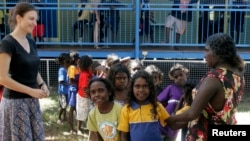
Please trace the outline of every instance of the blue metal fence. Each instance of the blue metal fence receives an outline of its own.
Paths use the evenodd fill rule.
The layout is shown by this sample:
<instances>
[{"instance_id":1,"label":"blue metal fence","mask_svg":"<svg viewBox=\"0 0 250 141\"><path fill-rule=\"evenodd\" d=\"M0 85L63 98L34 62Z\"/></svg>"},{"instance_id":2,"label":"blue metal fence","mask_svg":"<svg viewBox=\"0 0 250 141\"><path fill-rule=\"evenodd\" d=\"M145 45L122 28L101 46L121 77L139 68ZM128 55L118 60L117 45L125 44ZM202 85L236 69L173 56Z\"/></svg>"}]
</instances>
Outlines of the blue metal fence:
<instances>
[{"instance_id":1,"label":"blue metal fence","mask_svg":"<svg viewBox=\"0 0 250 141\"><path fill-rule=\"evenodd\" d=\"M40 57L53 57L57 56L65 49L70 49L80 46L79 50L81 54L88 54L96 58L104 58L109 54L113 52L122 57L127 56L138 59L145 58L164 58L187 59L192 58L203 59L202 49L207 36L219 32L224 32L229 34L234 37L238 48L247 50L250 46L250 40L248 39L250 32L248 29L250 26L249 9L249 5L248 1L236 0L184 0L191 1L189 5L180 4L180 0L156 0L152 1L146 0L100 0L100 3L91 2L94 0L81 0L81 2L74 0L70 2L67 0L39 0L29 0L36 5L39 12L39 19L38 23L44 25L44 34L41 38L41 40L37 40L37 45L46 46L49 50L43 49L39 50ZM7 22L8 18L8 12L17 2L17 0L5 0L0 3L0 34L1 32L0 40L7 34L11 32ZM178 36L176 31L179 26L175 24L168 29L166 27L166 22L170 23L173 22L167 18L169 14L175 17L179 16L181 20L186 19L187 23L181 23L186 27L185 31ZM94 30L96 23L95 10L97 10L100 16L100 23L98 32L97 44L94 40ZM88 21L81 23L77 21L80 10L83 14L88 10L89 17ZM250 56L247 51L241 51L240 54L244 59L249 60ZM94 44L104 48L100 50L94 50ZM171 48L178 46L180 50L175 50ZM78 4L85 5L79 7ZM55 46L60 46L60 48L55 48ZM188 52L186 48L191 48ZM77 27L74 31L74 25ZM95 3L98 7L94 7ZM104 49L110 47L112 49Z\"/></svg>"}]
</instances>

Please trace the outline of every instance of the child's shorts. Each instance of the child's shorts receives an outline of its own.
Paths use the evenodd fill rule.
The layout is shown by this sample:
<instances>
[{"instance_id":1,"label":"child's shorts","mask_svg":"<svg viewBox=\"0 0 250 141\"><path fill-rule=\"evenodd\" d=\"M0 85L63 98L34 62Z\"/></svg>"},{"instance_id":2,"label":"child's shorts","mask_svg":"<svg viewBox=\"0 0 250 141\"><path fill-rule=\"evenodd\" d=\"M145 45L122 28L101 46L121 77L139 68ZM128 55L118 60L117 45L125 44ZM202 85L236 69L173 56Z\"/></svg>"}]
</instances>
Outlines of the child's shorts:
<instances>
[{"instance_id":1,"label":"child's shorts","mask_svg":"<svg viewBox=\"0 0 250 141\"><path fill-rule=\"evenodd\" d=\"M185 20L181 20L171 15L168 15L167 19L166 20L165 27L171 28L175 29L175 32L181 34L181 35L185 33L186 26L186 22Z\"/></svg>"},{"instance_id":2,"label":"child's shorts","mask_svg":"<svg viewBox=\"0 0 250 141\"><path fill-rule=\"evenodd\" d=\"M59 94L58 99L59 97L59 106L64 109L67 107L68 103L68 95L64 94Z\"/></svg>"},{"instance_id":3,"label":"child's shorts","mask_svg":"<svg viewBox=\"0 0 250 141\"><path fill-rule=\"evenodd\" d=\"M69 102L68 105L72 107L75 107L76 105L76 100L77 88L75 87L70 87L69 89L68 98Z\"/></svg>"},{"instance_id":4,"label":"child's shorts","mask_svg":"<svg viewBox=\"0 0 250 141\"><path fill-rule=\"evenodd\" d=\"M90 98L81 97L78 93L77 95L77 99L76 108L77 113L76 111L76 119L82 121L86 121L88 116L89 112L90 111L92 102L91 102Z\"/></svg>"}]
</instances>

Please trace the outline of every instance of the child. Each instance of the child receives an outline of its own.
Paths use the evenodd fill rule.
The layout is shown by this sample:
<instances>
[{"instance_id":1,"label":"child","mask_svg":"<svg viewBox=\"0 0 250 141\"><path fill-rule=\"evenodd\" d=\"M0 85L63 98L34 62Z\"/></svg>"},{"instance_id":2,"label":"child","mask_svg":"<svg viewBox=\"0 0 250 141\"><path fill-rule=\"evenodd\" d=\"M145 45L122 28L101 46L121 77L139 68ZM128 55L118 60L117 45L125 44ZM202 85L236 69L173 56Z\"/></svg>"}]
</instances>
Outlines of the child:
<instances>
[{"instance_id":1,"label":"child","mask_svg":"<svg viewBox=\"0 0 250 141\"><path fill-rule=\"evenodd\" d=\"M109 76L109 80L111 80L113 85L115 89L114 101L117 103L121 104L123 107L127 101L128 97L128 88L130 77L130 73L128 69L125 65L121 64L115 64L117 65L113 65L110 69Z\"/></svg>"},{"instance_id":2,"label":"child","mask_svg":"<svg viewBox=\"0 0 250 141\"><path fill-rule=\"evenodd\" d=\"M103 67L99 61L93 61L93 62L92 66L93 78L98 77L103 77L105 69L104 66Z\"/></svg>"},{"instance_id":3,"label":"child","mask_svg":"<svg viewBox=\"0 0 250 141\"><path fill-rule=\"evenodd\" d=\"M93 11L88 9L89 8L91 8L91 4L84 4L88 2L87 1L83 4L84 3L79 3L78 5L79 11L78 9L78 14L77 21L74 23L73 28L73 39L74 43L76 41L76 37L75 32L76 34L76 29L79 29L79 40L77 41L83 42L84 40L84 26L87 25L88 25L88 28L90 28L90 24L91 25L93 21L92 22L92 17ZM88 32L91 36L93 34L91 30L88 30ZM85 31L87 29L86 27Z\"/></svg>"},{"instance_id":4,"label":"child","mask_svg":"<svg viewBox=\"0 0 250 141\"><path fill-rule=\"evenodd\" d=\"M193 21L192 20L192 11L187 9L193 8L191 4L197 2L197 0L175 0L172 7L173 9L169 14L167 17L165 25L166 29L166 43L169 43L170 37L171 36L170 33L171 29L175 29L176 34L175 35L175 43L179 43L180 41L180 36L184 34L186 29L187 22ZM174 10L178 8L180 9L178 10ZM175 49L177 49L176 47Z\"/></svg>"},{"instance_id":5,"label":"child","mask_svg":"<svg viewBox=\"0 0 250 141\"><path fill-rule=\"evenodd\" d=\"M77 130L77 134L79 135L83 135L82 131L83 131L82 127L81 127L84 122L84 126L86 126L86 122L91 105L91 101L87 92L88 84L90 80L91 80L93 76L92 69L92 65L93 61L92 58L86 55L81 57L78 63L79 68L81 72L80 73L78 85L78 91L77 95L76 108Z\"/></svg>"},{"instance_id":6,"label":"child","mask_svg":"<svg viewBox=\"0 0 250 141\"><path fill-rule=\"evenodd\" d=\"M190 108L191 105L193 100L192 95L192 91L193 89L196 85L196 81L187 81L183 87L184 94L181 99L179 105L177 107L176 115L179 114L180 114L186 111ZM183 127L181 131L181 141L185 141L185 136L187 132L187 126L185 127Z\"/></svg>"},{"instance_id":7,"label":"child","mask_svg":"<svg viewBox=\"0 0 250 141\"><path fill-rule=\"evenodd\" d=\"M154 81L155 87L156 85L157 97L163 90L163 88L159 85L162 83L163 75L162 71L156 66L154 65L149 65L145 68L145 72L146 70L152 77Z\"/></svg>"},{"instance_id":8,"label":"child","mask_svg":"<svg viewBox=\"0 0 250 141\"><path fill-rule=\"evenodd\" d=\"M145 35L147 43L148 41L148 37L150 37L151 44L152 43L154 43L154 33L153 28L151 24L151 22L154 22L154 12L150 10L143 10L141 11L140 24L141 28L140 35L146 34ZM143 1L142 2L142 8L150 8L150 5L149 7L150 0L145 0Z\"/></svg>"},{"instance_id":9,"label":"child","mask_svg":"<svg viewBox=\"0 0 250 141\"><path fill-rule=\"evenodd\" d=\"M138 70L132 78L131 83L129 90L129 99L127 104L123 108L121 114L120 121L118 126L118 130L121 131L121 141L129 141L127 140L136 141L162 141L161 134L159 128L159 123L164 127L167 123L164 121L170 117L170 115L158 101L157 103L155 87L152 77L144 70Z\"/></svg>"},{"instance_id":10,"label":"child","mask_svg":"<svg viewBox=\"0 0 250 141\"><path fill-rule=\"evenodd\" d=\"M77 67L77 63L79 59L79 53L75 51L72 51L70 52L71 64L68 69L69 88L68 97L70 109L69 112L69 119L70 133L76 134L76 130L74 128L74 122L73 120L74 112L76 109L76 95L78 90L79 72L79 68Z\"/></svg>"},{"instance_id":11,"label":"child","mask_svg":"<svg viewBox=\"0 0 250 141\"><path fill-rule=\"evenodd\" d=\"M122 106L118 104L113 102L114 94L114 89L110 80L103 78L95 78L90 81L88 86L89 90L89 94L91 99L95 106L90 112L88 117L87 126L87 127L90 131L90 140L94 141L101 140L107 141L109 140L116 141L120 141L120 135L118 130L117 129L117 124L118 126Z\"/></svg>"},{"instance_id":12,"label":"child","mask_svg":"<svg viewBox=\"0 0 250 141\"><path fill-rule=\"evenodd\" d=\"M135 72L142 69L144 69L144 67L142 63L141 64L140 60L131 60L128 66L128 67L130 71L131 76L132 78L133 74L137 73Z\"/></svg>"},{"instance_id":13,"label":"child","mask_svg":"<svg viewBox=\"0 0 250 141\"><path fill-rule=\"evenodd\" d=\"M100 49L99 45L98 47L99 38L100 34L99 36L100 28L100 14L97 8L98 8L101 1L102 0L92 0L90 1L93 8L94 8L94 13L93 11L94 15L94 20L93 18L94 24L94 32L93 36L94 40L94 48L96 49Z\"/></svg>"},{"instance_id":14,"label":"child","mask_svg":"<svg viewBox=\"0 0 250 141\"><path fill-rule=\"evenodd\" d=\"M111 53L113 54L108 54L106 60L106 64L108 68L111 68L112 65L120 63L119 56L115 54Z\"/></svg>"},{"instance_id":15,"label":"child","mask_svg":"<svg viewBox=\"0 0 250 141\"><path fill-rule=\"evenodd\" d=\"M59 103L60 107L58 120L57 123L60 124L63 122L61 121L66 121L66 110L68 102L68 95L69 85L67 77L67 70L70 64L70 57L68 53L61 53L59 57L55 61L61 65L58 71L58 85ZM63 115L63 119L62 117Z\"/></svg>"},{"instance_id":16,"label":"child","mask_svg":"<svg viewBox=\"0 0 250 141\"><path fill-rule=\"evenodd\" d=\"M120 6L120 2L117 0L111 0L106 3L108 3L111 5L107 5L111 8L110 9L107 13L107 16L105 22L106 26L110 28L111 32L111 40L112 42L116 42L117 34L119 29L120 17L120 10L116 8L122 7Z\"/></svg>"},{"instance_id":17,"label":"child","mask_svg":"<svg viewBox=\"0 0 250 141\"><path fill-rule=\"evenodd\" d=\"M187 80L187 75L189 71L187 68L180 64L177 64L172 67L171 68L169 72L169 77L173 82L173 84L168 85L159 95L157 98L159 102L161 102L165 107L165 109L170 113L168 114L172 114L174 113L179 102L183 94L183 87L185 83ZM175 140L177 136L178 130L174 130L168 127L164 127L160 126L160 129L162 134L165 141L173 141Z\"/></svg>"}]
</instances>

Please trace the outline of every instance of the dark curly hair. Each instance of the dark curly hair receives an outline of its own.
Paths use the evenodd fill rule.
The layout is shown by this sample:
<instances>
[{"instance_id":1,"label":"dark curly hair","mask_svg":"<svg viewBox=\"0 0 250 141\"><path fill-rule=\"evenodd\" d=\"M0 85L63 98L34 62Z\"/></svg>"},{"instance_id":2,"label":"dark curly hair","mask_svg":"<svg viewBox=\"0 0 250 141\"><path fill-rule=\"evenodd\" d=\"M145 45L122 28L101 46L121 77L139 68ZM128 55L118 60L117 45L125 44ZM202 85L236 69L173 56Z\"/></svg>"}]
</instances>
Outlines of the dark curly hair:
<instances>
[{"instance_id":1,"label":"dark curly hair","mask_svg":"<svg viewBox=\"0 0 250 141\"><path fill-rule=\"evenodd\" d=\"M147 99L153 106L153 111L152 109L153 114L153 118L156 119L157 115L157 105L158 107L157 103L156 92L156 88L154 84L153 78L151 77L149 73L144 70L138 70L133 76L130 83L129 90L128 106L131 106L132 105L132 101L137 101L136 97L134 95L133 89L135 82L138 78L142 78L145 79L148 84L148 85L150 92L149 97Z\"/></svg>"},{"instance_id":2,"label":"dark curly hair","mask_svg":"<svg viewBox=\"0 0 250 141\"><path fill-rule=\"evenodd\" d=\"M81 57L80 58L80 59L78 63L79 63L79 67L81 71L88 71L91 66L93 62L92 58L90 56L86 55L85 55Z\"/></svg>"},{"instance_id":3,"label":"dark curly hair","mask_svg":"<svg viewBox=\"0 0 250 141\"><path fill-rule=\"evenodd\" d=\"M237 67L238 68L240 72L244 72L244 63L240 56L237 53L236 46L234 41L228 34L224 33L217 33L208 37L207 42L206 40L206 45L210 47L214 54L221 58L223 61L227 63L233 67Z\"/></svg>"},{"instance_id":4,"label":"dark curly hair","mask_svg":"<svg viewBox=\"0 0 250 141\"><path fill-rule=\"evenodd\" d=\"M61 53L58 58L55 59L55 62L61 65L63 65L65 63L70 64L70 57L68 53Z\"/></svg>"},{"instance_id":5,"label":"dark curly hair","mask_svg":"<svg viewBox=\"0 0 250 141\"><path fill-rule=\"evenodd\" d=\"M109 101L113 101L114 100L114 96L115 90L110 80L106 78L98 77L96 77L92 79L91 80L88 85L88 94L90 90L90 85L91 87L92 83L96 82L100 82L104 84L106 89L107 89L107 92L108 90L111 94L109 97ZM91 95L90 96L91 98Z\"/></svg>"},{"instance_id":6,"label":"dark curly hair","mask_svg":"<svg viewBox=\"0 0 250 141\"><path fill-rule=\"evenodd\" d=\"M115 78L117 73L126 73L129 81L130 79L130 72L128 68L123 64L119 63L120 64L116 64L111 67L109 71L109 77L108 75L109 80L111 80L114 86L115 82Z\"/></svg>"}]
</instances>

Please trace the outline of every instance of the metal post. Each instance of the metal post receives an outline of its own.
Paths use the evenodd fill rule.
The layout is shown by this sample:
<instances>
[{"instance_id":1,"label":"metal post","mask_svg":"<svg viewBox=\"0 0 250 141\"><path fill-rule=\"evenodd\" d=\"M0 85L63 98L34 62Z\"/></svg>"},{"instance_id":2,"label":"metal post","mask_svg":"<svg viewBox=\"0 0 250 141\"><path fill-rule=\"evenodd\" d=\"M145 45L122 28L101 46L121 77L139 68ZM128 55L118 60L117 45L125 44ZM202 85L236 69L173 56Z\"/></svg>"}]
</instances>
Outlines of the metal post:
<instances>
[{"instance_id":1,"label":"metal post","mask_svg":"<svg viewBox=\"0 0 250 141\"><path fill-rule=\"evenodd\" d=\"M140 0L136 0L135 7L135 20L136 18L135 27L136 27L135 30L135 59L139 59L140 55L139 42L139 26L140 12Z\"/></svg>"},{"instance_id":2,"label":"metal post","mask_svg":"<svg viewBox=\"0 0 250 141\"><path fill-rule=\"evenodd\" d=\"M46 65L47 71L46 69L47 73L47 86L50 87L50 73L49 60L46 60Z\"/></svg>"},{"instance_id":3,"label":"metal post","mask_svg":"<svg viewBox=\"0 0 250 141\"><path fill-rule=\"evenodd\" d=\"M224 28L224 33L227 33L228 23L228 3L229 5L228 0L225 0L225 7L224 20L224 26L223 30Z\"/></svg>"}]
</instances>

